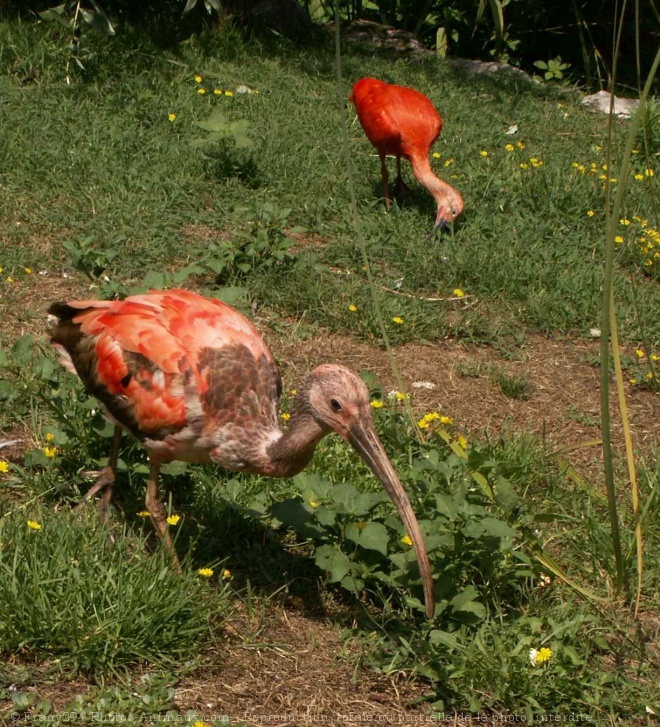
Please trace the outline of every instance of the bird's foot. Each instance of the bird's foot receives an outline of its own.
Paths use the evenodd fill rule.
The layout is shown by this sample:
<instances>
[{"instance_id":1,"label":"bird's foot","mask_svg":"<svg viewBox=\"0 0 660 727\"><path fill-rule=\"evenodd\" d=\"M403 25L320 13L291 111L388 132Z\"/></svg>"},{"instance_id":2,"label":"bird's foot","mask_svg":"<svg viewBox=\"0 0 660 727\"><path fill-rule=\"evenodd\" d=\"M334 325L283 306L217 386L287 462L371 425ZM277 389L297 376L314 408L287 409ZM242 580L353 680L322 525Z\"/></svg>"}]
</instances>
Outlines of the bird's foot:
<instances>
[{"instance_id":1,"label":"bird's foot","mask_svg":"<svg viewBox=\"0 0 660 727\"><path fill-rule=\"evenodd\" d=\"M109 504L114 499L113 494L115 478L115 472L110 466L106 466L99 474L97 481L83 496L74 509L78 510L99 492L103 490L103 494L99 504L101 521L104 522L107 520Z\"/></svg>"}]
</instances>

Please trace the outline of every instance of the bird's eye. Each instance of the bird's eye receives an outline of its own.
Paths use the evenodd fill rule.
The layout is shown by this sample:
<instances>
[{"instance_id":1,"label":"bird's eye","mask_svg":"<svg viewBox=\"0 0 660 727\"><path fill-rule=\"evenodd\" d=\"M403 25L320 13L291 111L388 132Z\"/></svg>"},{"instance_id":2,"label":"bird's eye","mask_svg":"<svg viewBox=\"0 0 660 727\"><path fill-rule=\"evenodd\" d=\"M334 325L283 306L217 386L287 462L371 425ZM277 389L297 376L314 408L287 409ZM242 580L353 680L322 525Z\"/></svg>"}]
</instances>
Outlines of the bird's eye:
<instances>
[{"instance_id":1,"label":"bird's eye","mask_svg":"<svg viewBox=\"0 0 660 727\"><path fill-rule=\"evenodd\" d=\"M340 402L335 399L331 399L330 404L331 407L334 412L340 412L342 409Z\"/></svg>"}]
</instances>

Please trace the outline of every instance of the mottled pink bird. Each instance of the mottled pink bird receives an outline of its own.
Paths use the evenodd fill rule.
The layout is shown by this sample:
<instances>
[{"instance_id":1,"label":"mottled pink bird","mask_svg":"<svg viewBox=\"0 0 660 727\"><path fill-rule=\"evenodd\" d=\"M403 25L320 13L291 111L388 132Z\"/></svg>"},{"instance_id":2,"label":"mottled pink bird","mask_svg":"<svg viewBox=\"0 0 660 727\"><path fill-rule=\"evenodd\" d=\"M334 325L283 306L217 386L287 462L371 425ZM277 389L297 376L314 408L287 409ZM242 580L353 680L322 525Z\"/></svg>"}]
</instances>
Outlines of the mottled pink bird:
<instances>
[{"instance_id":1,"label":"mottled pink bird","mask_svg":"<svg viewBox=\"0 0 660 727\"><path fill-rule=\"evenodd\" d=\"M348 441L377 476L394 503L413 542L423 582L427 615L434 613L433 580L423 537L408 497L374 429L367 387L356 374L339 365L322 365L310 372L299 386L287 428L282 432L278 410L281 391L280 373L262 337L244 316L221 301L182 290L166 290L131 296L121 301L78 301L52 304L48 311L60 320L49 333L65 367L80 377L86 389L104 405L108 417L116 426L109 463L83 501L104 490L101 502L102 517L106 517L115 479L121 433L125 429L144 444L151 464L145 503L155 528L171 552L165 509L158 495L158 476L161 463L173 460L214 463L226 469L274 477L292 477L311 461L317 442L333 431Z\"/></svg>"},{"instance_id":2,"label":"mottled pink bird","mask_svg":"<svg viewBox=\"0 0 660 727\"><path fill-rule=\"evenodd\" d=\"M402 189L401 162L402 157L410 161L414 175L435 199L437 205L436 228L452 221L462 213L465 204L461 195L454 187L436 176L432 170L428 157L429 151L442 130L442 119L428 97L415 89L387 83L373 78L363 78L355 83L349 100L354 103L359 120L369 140L377 149L381 162L381 173L386 203L389 208L391 202L386 161L386 156L396 156L397 168L396 187Z\"/></svg>"}]
</instances>

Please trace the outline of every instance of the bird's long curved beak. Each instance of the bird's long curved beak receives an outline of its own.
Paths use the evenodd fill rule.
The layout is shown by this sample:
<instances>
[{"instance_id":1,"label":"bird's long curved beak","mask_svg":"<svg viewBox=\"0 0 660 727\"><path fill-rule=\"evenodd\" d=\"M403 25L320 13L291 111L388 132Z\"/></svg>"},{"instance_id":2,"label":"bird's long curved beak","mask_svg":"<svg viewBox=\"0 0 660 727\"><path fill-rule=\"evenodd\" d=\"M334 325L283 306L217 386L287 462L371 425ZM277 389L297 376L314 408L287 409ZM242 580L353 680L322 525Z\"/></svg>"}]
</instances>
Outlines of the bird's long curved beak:
<instances>
[{"instance_id":1,"label":"bird's long curved beak","mask_svg":"<svg viewBox=\"0 0 660 727\"><path fill-rule=\"evenodd\" d=\"M422 534L411 504L403 486L386 453L372 424L355 423L350 429L347 437L349 441L378 478L395 505L413 544L423 582L425 604L427 617L433 618L435 603L431 568Z\"/></svg>"}]
</instances>

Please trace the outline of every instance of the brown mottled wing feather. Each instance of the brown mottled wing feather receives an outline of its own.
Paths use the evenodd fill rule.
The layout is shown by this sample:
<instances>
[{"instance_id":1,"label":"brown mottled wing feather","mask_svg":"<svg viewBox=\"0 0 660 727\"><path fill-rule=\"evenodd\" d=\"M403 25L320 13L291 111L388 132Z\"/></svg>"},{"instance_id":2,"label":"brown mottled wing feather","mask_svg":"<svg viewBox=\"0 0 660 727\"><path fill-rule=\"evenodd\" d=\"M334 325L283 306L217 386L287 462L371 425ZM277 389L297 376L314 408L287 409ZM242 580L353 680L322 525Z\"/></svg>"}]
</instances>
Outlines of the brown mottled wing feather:
<instances>
[{"instance_id":1,"label":"brown mottled wing feather","mask_svg":"<svg viewBox=\"0 0 660 727\"><path fill-rule=\"evenodd\" d=\"M51 332L52 341L70 361L88 390L104 404L115 419L140 439L162 439L191 425L197 432L224 421L255 417L265 425L276 426L277 408L281 384L278 370L263 340L245 317L227 305L186 291L171 290L130 297L123 301L86 301L53 304L49 311L61 320Z\"/></svg>"}]
</instances>

